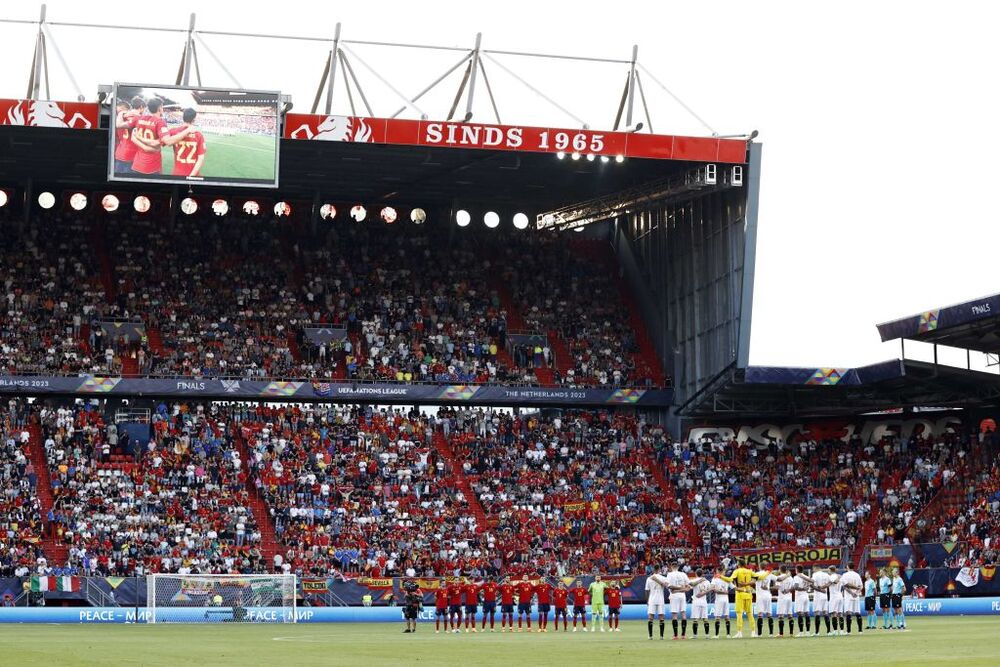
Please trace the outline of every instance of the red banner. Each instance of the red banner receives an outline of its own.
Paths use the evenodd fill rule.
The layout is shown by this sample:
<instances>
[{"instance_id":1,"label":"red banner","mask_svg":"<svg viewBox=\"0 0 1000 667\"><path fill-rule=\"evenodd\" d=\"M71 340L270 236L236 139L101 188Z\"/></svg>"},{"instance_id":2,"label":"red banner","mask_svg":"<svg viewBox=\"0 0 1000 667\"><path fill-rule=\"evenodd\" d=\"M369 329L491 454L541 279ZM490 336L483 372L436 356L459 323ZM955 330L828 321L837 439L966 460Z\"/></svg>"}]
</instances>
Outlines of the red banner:
<instances>
[{"instance_id":1,"label":"red banner","mask_svg":"<svg viewBox=\"0 0 1000 667\"><path fill-rule=\"evenodd\" d=\"M424 146L528 152L593 154L599 156L644 158L729 163L744 163L746 159L746 141L740 140L567 129L396 119L385 119L332 115L286 114L284 138L292 139Z\"/></svg>"},{"instance_id":2,"label":"red banner","mask_svg":"<svg viewBox=\"0 0 1000 667\"><path fill-rule=\"evenodd\" d=\"M0 99L0 125L65 128L70 129L99 129L99 106L94 103L60 102L33 100L16 100Z\"/></svg>"},{"instance_id":3,"label":"red banner","mask_svg":"<svg viewBox=\"0 0 1000 667\"><path fill-rule=\"evenodd\" d=\"M351 142L526 152L593 154L597 156L641 158L739 164L746 162L746 142L742 140L572 129L357 117L332 115L286 114L284 121L284 139ZM99 106L95 103L61 102L31 100L0 100L0 125L10 125L80 129L99 129Z\"/></svg>"}]
</instances>

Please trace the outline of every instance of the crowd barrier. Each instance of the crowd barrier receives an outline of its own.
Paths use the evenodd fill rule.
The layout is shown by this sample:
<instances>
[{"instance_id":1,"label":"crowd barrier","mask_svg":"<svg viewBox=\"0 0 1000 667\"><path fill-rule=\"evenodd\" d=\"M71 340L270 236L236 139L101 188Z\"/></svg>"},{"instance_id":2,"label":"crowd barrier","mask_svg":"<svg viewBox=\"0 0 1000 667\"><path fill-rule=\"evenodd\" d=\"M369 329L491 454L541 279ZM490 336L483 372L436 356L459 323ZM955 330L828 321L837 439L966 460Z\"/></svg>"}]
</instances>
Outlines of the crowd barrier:
<instances>
[{"instance_id":1,"label":"crowd barrier","mask_svg":"<svg viewBox=\"0 0 1000 667\"><path fill-rule=\"evenodd\" d=\"M0 623L120 624L147 623L148 611L143 607L43 607L29 608L0 608ZM904 612L910 616L1000 615L1000 597L982 598L904 599ZM300 607L293 612L295 620L300 623L396 622L402 620L402 609L398 607ZM187 623L206 622L209 618L214 622L225 622L230 618L218 607L157 608L157 622L183 622ZM292 620L292 611L278 608L248 608L245 613L250 622L283 622ZM646 619L646 605L632 604L622 607L622 620ZM420 613L420 621L434 621L435 608L425 607Z\"/></svg>"}]
</instances>

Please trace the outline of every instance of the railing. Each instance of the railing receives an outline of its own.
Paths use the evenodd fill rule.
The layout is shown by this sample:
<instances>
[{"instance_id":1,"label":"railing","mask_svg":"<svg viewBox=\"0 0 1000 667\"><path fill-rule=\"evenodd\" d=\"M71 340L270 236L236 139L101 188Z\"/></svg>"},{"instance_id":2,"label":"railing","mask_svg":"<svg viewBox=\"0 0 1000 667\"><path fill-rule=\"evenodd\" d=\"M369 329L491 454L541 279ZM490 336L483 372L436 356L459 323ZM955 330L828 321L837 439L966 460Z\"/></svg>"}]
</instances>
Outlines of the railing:
<instances>
[{"instance_id":1,"label":"railing","mask_svg":"<svg viewBox=\"0 0 1000 667\"><path fill-rule=\"evenodd\" d=\"M101 589L95 582L94 578L88 577L81 578L83 595L91 605L97 607L115 607L119 605L114 595L113 590L109 593Z\"/></svg>"},{"instance_id":2,"label":"railing","mask_svg":"<svg viewBox=\"0 0 1000 667\"><path fill-rule=\"evenodd\" d=\"M146 424L150 423L151 417L151 411L146 408L132 408L128 409L121 409L115 412L115 424L128 423L141 423Z\"/></svg>"}]
</instances>

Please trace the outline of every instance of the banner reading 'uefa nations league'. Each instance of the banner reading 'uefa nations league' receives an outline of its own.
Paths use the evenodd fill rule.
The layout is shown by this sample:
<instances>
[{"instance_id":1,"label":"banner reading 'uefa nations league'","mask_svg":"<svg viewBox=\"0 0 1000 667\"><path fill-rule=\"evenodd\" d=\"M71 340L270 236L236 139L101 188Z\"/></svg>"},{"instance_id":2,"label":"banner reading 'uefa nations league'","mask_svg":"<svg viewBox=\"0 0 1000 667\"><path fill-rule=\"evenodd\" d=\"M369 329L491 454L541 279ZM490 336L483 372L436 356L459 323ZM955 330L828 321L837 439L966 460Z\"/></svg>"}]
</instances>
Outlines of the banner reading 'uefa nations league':
<instances>
[{"instance_id":1,"label":"banner reading 'uefa nations league'","mask_svg":"<svg viewBox=\"0 0 1000 667\"><path fill-rule=\"evenodd\" d=\"M274 92L157 86L117 83L115 87L112 119L109 164L109 180L173 183L204 183L260 187L278 187L279 113L280 93Z\"/></svg>"}]
</instances>

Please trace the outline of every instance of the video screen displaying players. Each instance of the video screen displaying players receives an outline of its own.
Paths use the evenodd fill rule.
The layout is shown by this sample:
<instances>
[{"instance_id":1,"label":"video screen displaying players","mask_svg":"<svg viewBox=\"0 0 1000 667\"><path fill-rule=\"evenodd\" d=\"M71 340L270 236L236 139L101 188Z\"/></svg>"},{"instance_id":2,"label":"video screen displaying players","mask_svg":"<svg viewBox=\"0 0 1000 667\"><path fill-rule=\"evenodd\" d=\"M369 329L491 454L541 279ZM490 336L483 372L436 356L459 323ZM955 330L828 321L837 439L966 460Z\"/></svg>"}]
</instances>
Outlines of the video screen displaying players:
<instances>
[{"instance_id":1,"label":"video screen displaying players","mask_svg":"<svg viewBox=\"0 0 1000 667\"><path fill-rule=\"evenodd\" d=\"M115 86L110 145L109 180L175 183L203 183L265 187L278 187L279 114L280 94L269 92L141 85L120 83Z\"/></svg>"}]
</instances>

